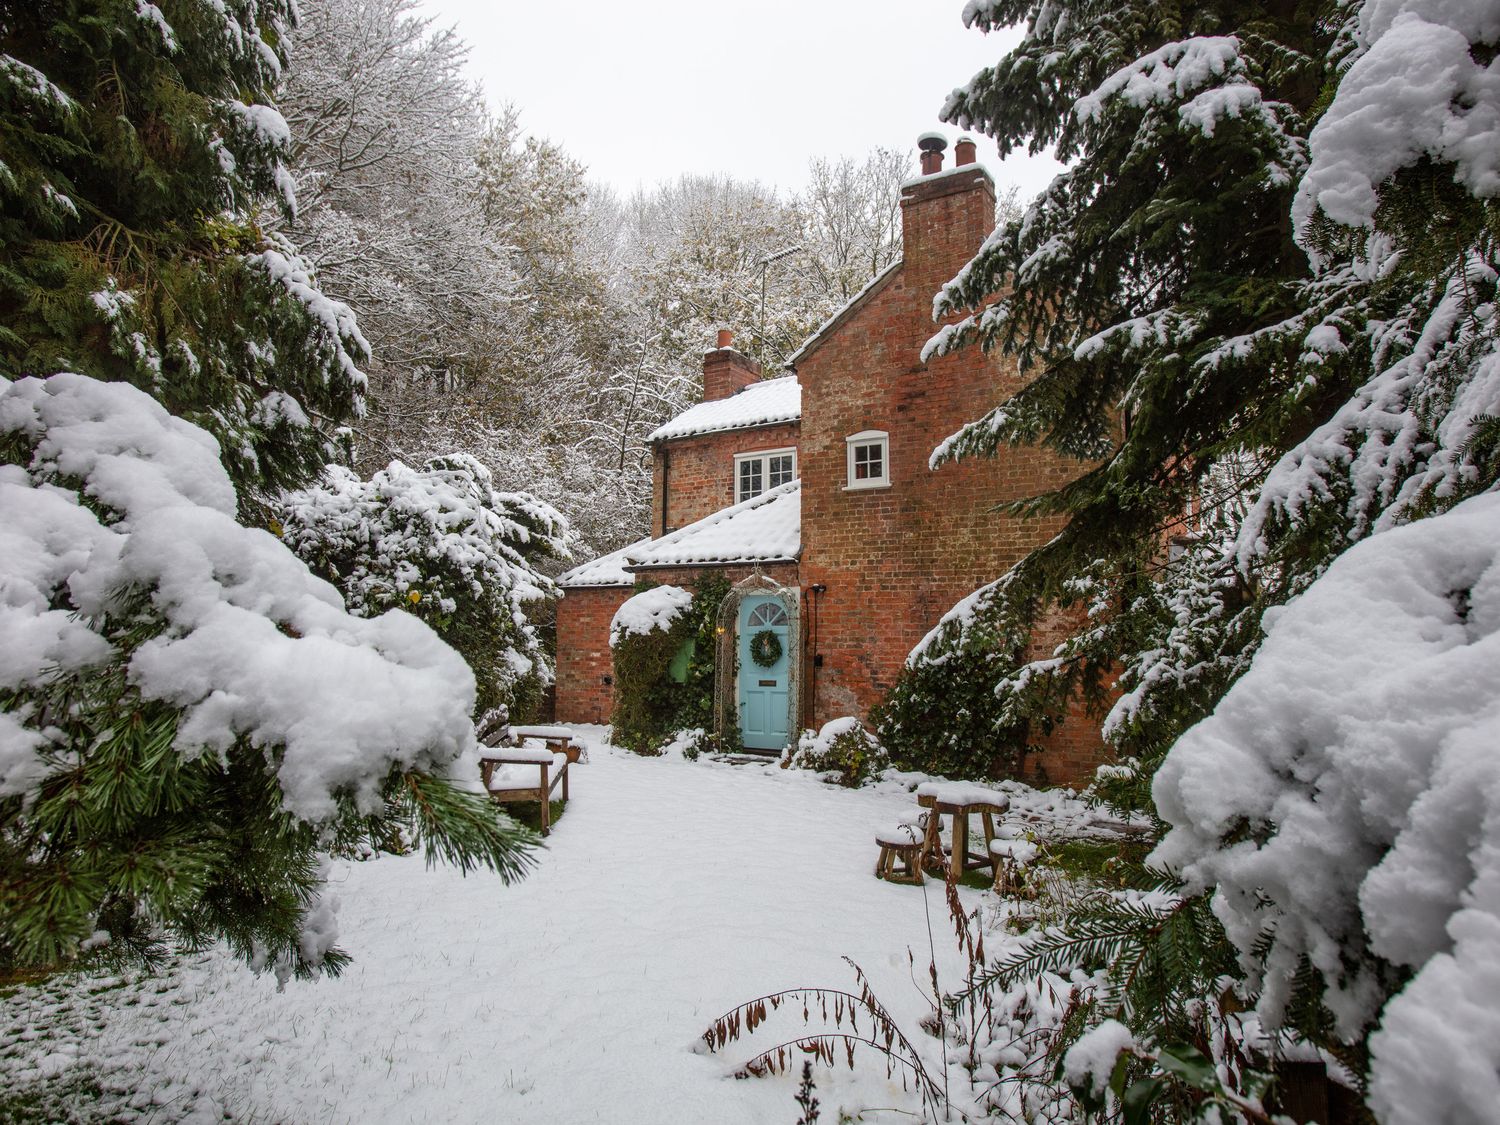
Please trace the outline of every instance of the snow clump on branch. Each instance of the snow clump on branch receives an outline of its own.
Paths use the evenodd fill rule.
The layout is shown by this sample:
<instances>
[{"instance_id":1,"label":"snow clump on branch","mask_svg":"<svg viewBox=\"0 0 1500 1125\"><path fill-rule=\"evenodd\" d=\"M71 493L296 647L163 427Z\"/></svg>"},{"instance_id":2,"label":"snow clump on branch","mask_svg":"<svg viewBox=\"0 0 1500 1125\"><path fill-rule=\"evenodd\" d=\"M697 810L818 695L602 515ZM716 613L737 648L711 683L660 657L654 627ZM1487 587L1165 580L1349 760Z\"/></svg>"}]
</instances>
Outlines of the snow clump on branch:
<instances>
[{"instance_id":1,"label":"snow clump on branch","mask_svg":"<svg viewBox=\"0 0 1500 1125\"><path fill-rule=\"evenodd\" d=\"M7 640L0 666L0 691L20 701L0 728L0 795L25 796L69 756L40 710L24 700L56 678L78 675L111 659L122 614L131 615L134 599L145 594L160 628L130 653L127 676L145 698L182 709L174 746L182 755L223 754L242 739L272 758L286 810L307 823L333 819L344 794L365 814L382 808L380 786L394 767L444 772L473 746L474 678L460 657L419 620L399 612L365 620L347 613L341 597L270 534L235 523L236 496L212 437L129 385L60 374L0 384L0 440L30 453L28 464L0 464L0 518L4 563L0 576L0 624Z\"/></svg>"},{"instance_id":2,"label":"snow clump on branch","mask_svg":"<svg viewBox=\"0 0 1500 1125\"><path fill-rule=\"evenodd\" d=\"M694 599L690 591L671 585L655 587L635 595L623 603L612 619L610 630L610 645L613 649L627 636L632 634L647 635L654 631L668 631L675 621L691 608Z\"/></svg>"},{"instance_id":3,"label":"snow clump on branch","mask_svg":"<svg viewBox=\"0 0 1500 1125\"><path fill-rule=\"evenodd\" d=\"M1156 776L1153 792L1159 813L1172 827L1152 859L1180 871L1190 888L1214 888L1214 908L1261 994L1260 1011L1272 1027L1280 1021L1304 957L1324 976L1327 1002L1345 1035L1354 1036L1375 1020L1370 1096L1383 1122L1487 1121L1500 1100L1500 885L1500 760L1493 751L1500 715L1500 494L1469 499L1446 513L1379 534L1343 554L1303 596L1267 617L1268 636L1250 668L1213 713L1176 743ZM1384 1007L1383 963L1415 974Z\"/></svg>"}]
</instances>

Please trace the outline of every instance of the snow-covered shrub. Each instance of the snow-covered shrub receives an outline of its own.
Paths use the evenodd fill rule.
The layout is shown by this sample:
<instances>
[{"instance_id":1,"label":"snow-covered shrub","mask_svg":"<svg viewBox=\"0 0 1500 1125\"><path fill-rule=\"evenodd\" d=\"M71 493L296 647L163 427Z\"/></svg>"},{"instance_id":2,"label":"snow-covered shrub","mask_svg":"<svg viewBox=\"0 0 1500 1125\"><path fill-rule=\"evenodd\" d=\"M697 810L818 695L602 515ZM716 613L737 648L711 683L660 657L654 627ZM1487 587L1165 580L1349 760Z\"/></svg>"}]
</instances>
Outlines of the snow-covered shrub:
<instances>
[{"instance_id":1,"label":"snow-covered shrub","mask_svg":"<svg viewBox=\"0 0 1500 1125\"><path fill-rule=\"evenodd\" d=\"M557 594L553 582L536 568L537 559L567 556L569 532L565 521L553 508L525 493L496 492L489 471L473 457L454 453L413 469L396 460L365 482L343 467L329 466L320 484L286 495L281 510L281 536L294 551L342 590L353 613L371 617L397 607L419 616L468 661L477 681L476 714L504 705L511 715L526 715L552 676L551 664L529 614Z\"/></svg>"},{"instance_id":2,"label":"snow-covered shrub","mask_svg":"<svg viewBox=\"0 0 1500 1125\"><path fill-rule=\"evenodd\" d=\"M657 754L674 733L694 728L712 730L717 614L730 585L723 576L711 574L701 578L692 592L671 585L642 589L623 604L612 621L610 633L614 672L613 738L617 744L643 754Z\"/></svg>"},{"instance_id":3,"label":"snow-covered shrub","mask_svg":"<svg viewBox=\"0 0 1500 1125\"><path fill-rule=\"evenodd\" d=\"M1190 889L1208 889L1271 1027L1282 1022L1305 960L1322 976L1325 1001L1345 1038L1359 1038L1372 1023L1371 1101L1387 1122L1491 1121L1500 1099L1500 698L1500 494L1468 500L1444 514L1375 536L1344 554L1301 597L1267 620L1268 636L1251 667L1211 716L1180 739L1155 777L1156 807L1171 827L1154 858L1180 871Z\"/></svg>"},{"instance_id":4,"label":"snow-covered shrub","mask_svg":"<svg viewBox=\"0 0 1500 1125\"><path fill-rule=\"evenodd\" d=\"M877 776L889 764L887 755L880 744L865 728L857 717L844 717L829 721L817 732L803 730L795 750L791 752L788 764L793 767L823 772L831 771L837 774L838 782L847 787L856 787Z\"/></svg>"},{"instance_id":5,"label":"snow-covered shrub","mask_svg":"<svg viewBox=\"0 0 1500 1125\"><path fill-rule=\"evenodd\" d=\"M368 619L347 614L340 596L271 534L236 523L236 493L213 438L129 385L60 374L0 383L0 811L0 965L53 963L86 947L148 948L159 926L189 943L224 939L249 961L299 975L340 965L332 903L323 898L321 852L370 838L394 816L408 816L427 847L466 866L480 861L510 875L522 868L518 835L479 797L446 781L474 776L473 677L459 656L416 618L395 612Z\"/></svg>"},{"instance_id":6,"label":"snow-covered shrub","mask_svg":"<svg viewBox=\"0 0 1500 1125\"><path fill-rule=\"evenodd\" d=\"M661 753L663 745L682 724L674 722L679 685L670 676L671 664L693 639L695 621L690 612L694 604L692 592L668 584L642 590L623 603L611 622L610 635L614 673L614 703L611 717L613 742L639 754L654 755Z\"/></svg>"},{"instance_id":7,"label":"snow-covered shrub","mask_svg":"<svg viewBox=\"0 0 1500 1125\"><path fill-rule=\"evenodd\" d=\"M872 725L898 768L954 777L994 777L1019 776L1027 747L1027 726L1006 721L1005 708L993 686L1015 663L1008 646L997 645L992 635L946 625L939 641L911 657L891 690L870 713Z\"/></svg>"},{"instance_id":8,"label":"snow-covered shrub","mask_svg":"<svg viewBox=\"0 0 1500 1125\"><path fill-rule=\"evenodd\" d=\"M611 649L618 647L632 637L647 637L656 632L669 633L693 605L693 594L689 591L671 584L649 588L633 595L623 603L612 618L609 635Z\"/></svg>"},{"instance_id":9,"label":"snow-covered shrub","mask_svg":"<svg viewBox=\"0 0 1500 1125\"><path fill-rule=\"evenodd\" d=\"M695 761L704 754L732 754L742 752L743 746L737 730L718 732L701 728L690 728L676 732L666 749L667 753L676 745L686 760Z\"/></svg>"}]
</instances>

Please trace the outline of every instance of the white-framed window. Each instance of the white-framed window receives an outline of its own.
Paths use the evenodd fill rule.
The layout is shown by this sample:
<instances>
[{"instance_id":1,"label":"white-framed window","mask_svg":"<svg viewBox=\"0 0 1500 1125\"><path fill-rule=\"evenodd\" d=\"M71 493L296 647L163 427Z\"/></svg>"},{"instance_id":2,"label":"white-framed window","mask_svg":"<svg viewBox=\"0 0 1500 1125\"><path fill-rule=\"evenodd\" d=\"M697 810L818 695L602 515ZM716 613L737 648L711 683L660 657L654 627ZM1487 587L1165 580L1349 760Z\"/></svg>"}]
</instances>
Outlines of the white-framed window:
<instances>
[{"instance_id":1,"label":"white-framed window","mask_svg":"<svg viewBox=\"0 0 1500 1125\"><path fill-rule=\"evenodd\" d=\"M886 431L867 430L846 437L847 475L846 489L856 489L889 487L891 483L889 457L889 435Z\"/></svg>"},{"instance_id":2,"label":"white-framed window","mask_svg":"<svg viewBox=\"0 0 1500 1125\"><path fill-rule=\"evenodd\" d=\"M795 479L797 474L795 449L787 448L735 455L735 494L736 502L744 501Z\"/></svg>"}]
</instances>

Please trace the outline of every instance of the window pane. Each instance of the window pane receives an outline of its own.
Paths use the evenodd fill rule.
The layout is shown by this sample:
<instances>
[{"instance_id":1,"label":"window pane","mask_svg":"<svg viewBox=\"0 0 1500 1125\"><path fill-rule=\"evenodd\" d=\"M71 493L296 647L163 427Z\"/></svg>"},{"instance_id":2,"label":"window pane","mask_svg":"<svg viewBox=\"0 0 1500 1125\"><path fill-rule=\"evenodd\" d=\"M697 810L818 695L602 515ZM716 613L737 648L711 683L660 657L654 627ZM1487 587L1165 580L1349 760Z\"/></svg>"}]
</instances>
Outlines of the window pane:
<instances>
[{"instance_id":1,"label":"window pane","mask_svg":"<svg viewBox=\"0 0 1500 1125\"><path fill-rule=\"evenodd\" d=\"M853 475L855 480L884 480L883 462L884 458L884 448L881 443L854 445L853 450Z\"/></svg>"},{"instance_id":2,"label":"window pane","mask_svg":"<svg viewBox=\"0 0 1500 1125\"><path fill-rule=\"evenodd\" d=\"M752 610L748 622L749 626L775 626L786 625L788 620L785 608L778 603L765 603Z\"/></svg>"},{"instance_id":3,"label":"window pane","mask_svg":"<svg viewBox=\"0 0 1500 1125\"><path fill-rule=\"evenodd\" d=\"M769 458L768 487L775 488L793 479L793 457L789 455L778 455Z\"/></svg>"},{"instance_id":4,"label":"window pane","mask_svg":"<svg viewBox=\"0 0 1500 1125\"><path fill-rule=\"evenodd\" d=\"M740 461L739 470L739 487L738 500L745 500L758 495L763 491L763 461L759 459Z\"/></svg>"}]
</instances>

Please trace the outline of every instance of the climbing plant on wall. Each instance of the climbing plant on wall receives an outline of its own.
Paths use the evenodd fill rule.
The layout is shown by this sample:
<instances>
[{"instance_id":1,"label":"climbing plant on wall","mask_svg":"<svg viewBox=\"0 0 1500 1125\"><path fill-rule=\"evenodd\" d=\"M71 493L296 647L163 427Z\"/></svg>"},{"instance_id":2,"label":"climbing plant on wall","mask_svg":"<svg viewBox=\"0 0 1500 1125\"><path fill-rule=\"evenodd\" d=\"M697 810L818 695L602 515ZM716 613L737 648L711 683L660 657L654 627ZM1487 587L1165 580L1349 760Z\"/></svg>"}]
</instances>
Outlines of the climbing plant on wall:
<instances>
[{"instance_id":1,"label":"climbing plant on wall","mask_svg":"<svg viewBox=\"0 0 1500 1125\"><path fill-rule=\"evenodd\" d=\"M641 754L657 754L677 730L712 727L717 617L720 607L729 590L729 581L721 574L708 574L698 581L690 605L664 622L665 627L621 632L612 638L615 690L612 718L614 743ZM653 588L653 584L645 580L637 585L638 594Z\"/></svg>"}]
</instances>

